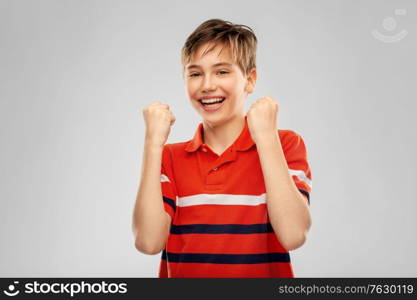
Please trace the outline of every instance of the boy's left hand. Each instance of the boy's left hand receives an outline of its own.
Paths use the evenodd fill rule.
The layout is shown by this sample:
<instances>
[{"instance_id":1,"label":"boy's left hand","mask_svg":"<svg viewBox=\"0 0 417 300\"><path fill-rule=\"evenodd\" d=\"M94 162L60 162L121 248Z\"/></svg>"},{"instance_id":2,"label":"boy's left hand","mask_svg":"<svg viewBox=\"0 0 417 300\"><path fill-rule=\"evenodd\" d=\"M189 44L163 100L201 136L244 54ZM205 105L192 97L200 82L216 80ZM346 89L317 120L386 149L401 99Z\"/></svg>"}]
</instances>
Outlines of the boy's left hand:
<instances>
[{"instance_id":1,"label":"boy's left hand","mask_svg":"<svg viewBox=\"0 0 417 300\"><path fill-rule=\"evenodd\" d=\"M268 139L269 138L277 133L277 126L279 107L278 103L274 99L270 97L265 97L258 99L255 103L251 105L247 113L247 118L248 126L251 136L253 140L256 144L264 139Z\"/></svg>"}]
</instances>

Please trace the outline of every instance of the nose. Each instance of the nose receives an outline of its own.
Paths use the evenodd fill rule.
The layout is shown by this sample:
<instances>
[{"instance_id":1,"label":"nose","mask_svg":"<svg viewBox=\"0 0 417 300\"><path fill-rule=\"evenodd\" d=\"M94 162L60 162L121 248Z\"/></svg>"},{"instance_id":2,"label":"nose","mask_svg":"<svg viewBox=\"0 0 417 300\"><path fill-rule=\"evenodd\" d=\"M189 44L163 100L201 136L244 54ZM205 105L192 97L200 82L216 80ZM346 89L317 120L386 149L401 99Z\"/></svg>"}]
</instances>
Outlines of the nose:
<instances>
[{"instance_id":1,"label":"nose","mask_svg":"<svg viewBox=\"0 0 417 300\"><path fill-rule=\"evenodd\" d=\"M202 84L202 88L203 92L205 92L212 91L216 89L216 86L212 79L210 75L206 75L208 76L205 76Z\"/></svg>"}]
</instances>

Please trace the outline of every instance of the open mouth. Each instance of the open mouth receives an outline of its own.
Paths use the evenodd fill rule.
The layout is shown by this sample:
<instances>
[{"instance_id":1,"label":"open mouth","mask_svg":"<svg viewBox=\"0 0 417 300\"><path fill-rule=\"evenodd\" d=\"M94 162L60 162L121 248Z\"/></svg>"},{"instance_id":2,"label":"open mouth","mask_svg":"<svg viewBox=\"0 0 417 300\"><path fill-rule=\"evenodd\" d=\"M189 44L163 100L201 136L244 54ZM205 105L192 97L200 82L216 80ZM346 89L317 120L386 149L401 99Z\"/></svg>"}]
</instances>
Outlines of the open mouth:
<instances>
[{"instance_id":1,"label":"open mouth","mask_svg":"<svg viewBox=\"0 0 417 300\"><path fill-rule=\"evenodd\" d=\"M211 100L205 100L199 99L198 101L204 106L215 106L219 104L224 102L225 98L223 98L225 97Z\"/></svg>"}]
</instances>

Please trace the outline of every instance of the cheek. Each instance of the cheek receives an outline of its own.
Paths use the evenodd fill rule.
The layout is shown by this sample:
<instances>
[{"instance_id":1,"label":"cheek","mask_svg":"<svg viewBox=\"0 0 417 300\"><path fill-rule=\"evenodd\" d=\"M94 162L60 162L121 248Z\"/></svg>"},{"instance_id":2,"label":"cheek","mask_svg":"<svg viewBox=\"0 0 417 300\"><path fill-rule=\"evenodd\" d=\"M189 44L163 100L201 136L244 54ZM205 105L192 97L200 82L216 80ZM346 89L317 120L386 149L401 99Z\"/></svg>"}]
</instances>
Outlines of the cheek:
<instances>
[{"instance_id":1,"label":"cheek","mask_svg":"<svg viewBox=\"0 0 417 300\"><path fill-rule=\"evenodd\" d=\"M242 89L243 91L244 87L242 86L242 82L234 78L229 80L228 80L224 82L224 86L231 92L235 94L239 94Z\"/></svg>"},{"instance_id":2,"label":"cheek","mask_svg":"<svg viewBox=\"0 0 417 300\"><path fill-rule=\"evenodd\" d=\"M186 85L186 89L189 95L193 95L197 90L197 84L194 82L188 82Z\"/></svg>"}]
</instances>

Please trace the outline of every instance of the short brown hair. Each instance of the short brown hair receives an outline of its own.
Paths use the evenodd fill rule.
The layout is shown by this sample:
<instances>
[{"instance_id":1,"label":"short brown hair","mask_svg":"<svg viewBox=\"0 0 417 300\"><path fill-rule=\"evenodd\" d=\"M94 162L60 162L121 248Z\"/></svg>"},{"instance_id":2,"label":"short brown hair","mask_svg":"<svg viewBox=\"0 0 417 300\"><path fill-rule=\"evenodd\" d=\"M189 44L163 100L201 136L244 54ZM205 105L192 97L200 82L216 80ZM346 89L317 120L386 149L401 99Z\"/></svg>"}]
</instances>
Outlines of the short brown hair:
<instances>
[{"instance_id":1,"label":"short brown hair","mask_svg":"<svg viewBox=\"0 0 417 300\"><path fill-rule=\"evenodd\" d=\"M212 50L218 42L223 45L228 46L231 51L234 61L238 64L244 75L247 75L252 68L256 68L256 55L257 39L252 29L245 25L234 24L228 21L225 21L221 19L209 19L198 26L187 39L181 51L181 60L183 67L183 75L185 66L190 62L192 56L198 48L200 46L208 42L214 42L215 44L204 52L206 53Z\"/></svg>"}]
</instances>

